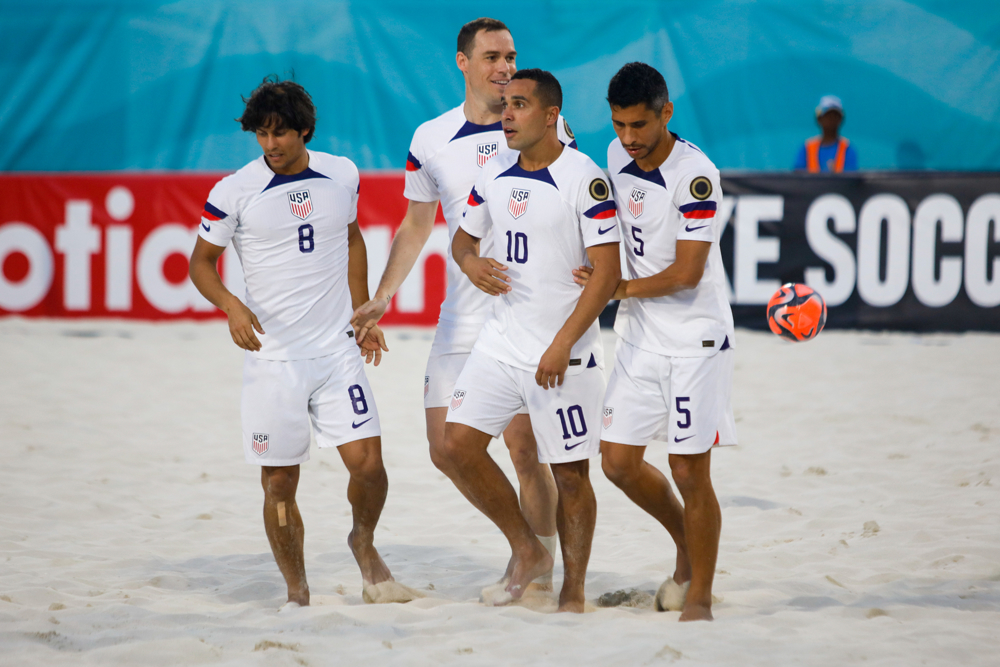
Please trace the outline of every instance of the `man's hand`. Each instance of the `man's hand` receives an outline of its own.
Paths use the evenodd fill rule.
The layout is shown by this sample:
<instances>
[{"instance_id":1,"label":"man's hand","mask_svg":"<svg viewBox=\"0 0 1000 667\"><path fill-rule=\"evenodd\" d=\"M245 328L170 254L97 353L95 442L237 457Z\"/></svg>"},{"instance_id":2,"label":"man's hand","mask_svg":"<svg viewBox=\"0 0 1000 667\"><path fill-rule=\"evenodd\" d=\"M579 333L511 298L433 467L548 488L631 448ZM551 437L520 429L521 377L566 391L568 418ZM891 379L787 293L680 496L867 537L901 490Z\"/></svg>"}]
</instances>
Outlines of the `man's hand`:
<instances>
[{"instance_id":1,"label":"man's hand","mask_svg":"<svg viewBox=\"0 0 1000 667\"><path fill-rule=\"evenodd\" d=\"M571 272L575 283L585 288L594 271L593 267L581 266ZM615 300L619 300L627 298L626 293L627 280L621 279L618 284L616 290L611 298Z\"/></svg>"},{"instance_id":2,"label":"man's hand","mask_svg":"<svg viewBox=\"0 0 1000 667\"><path fill-rule=\"evenodd\" d=\"M537 384L547 390L562 385L570 360L571 348L554 341L542 356L535 377Z\"/></svg>"},{"instance_id":3,"label":"man's hand","mask_svg":"<svg viewBox=\"0 0 1000 667\"><path fill-rule=\"evenodd\" d=\"M391 297L378 297L368 301L355 310L350 321L355 331L356 340L360 346L365 339L370 330L375 327L385 313L391 300Z\"/></svg>"},{"instance_id":4,"label":"man's hand","mask_svg":"<svg viewBox=\"0 0 1000 667\"><path fill-rule=\"evenodd\" d=\"M228 316L228 322L231 335L234 342L237 346L245 350L256 352L261 349L261 344L253 330L263 334L265 333L255 314L239 300L233 297L232 302L225 310Z\"/></svg>"},{"instance_id":5,"label":"man's hand","mask_svg":"<svg viewBox=\"0 0 1000 667\"><path fill-rule=\"evenodd\" d=\"M509 284L511 279L504 273L508 267L491 258L485 258L475 257L470 254L466 256L460 268L475 286L488 294L496 296L510 292L512 288Z\"/></svg>"},{"instance_id":6,"label":"man's hand","mask_svg":"<svg viewBox=\"0 0 1000 667\"><path fill-rule=\"evenodd\" d=\"M372 324L367 330L366 335L362 338L355 338L360 350L360 354L366 358L364 363L373 363L376 367L380 363L383 351L389 351L385 341L384 334L377 324Z\"/></svg>"}]
</instances>

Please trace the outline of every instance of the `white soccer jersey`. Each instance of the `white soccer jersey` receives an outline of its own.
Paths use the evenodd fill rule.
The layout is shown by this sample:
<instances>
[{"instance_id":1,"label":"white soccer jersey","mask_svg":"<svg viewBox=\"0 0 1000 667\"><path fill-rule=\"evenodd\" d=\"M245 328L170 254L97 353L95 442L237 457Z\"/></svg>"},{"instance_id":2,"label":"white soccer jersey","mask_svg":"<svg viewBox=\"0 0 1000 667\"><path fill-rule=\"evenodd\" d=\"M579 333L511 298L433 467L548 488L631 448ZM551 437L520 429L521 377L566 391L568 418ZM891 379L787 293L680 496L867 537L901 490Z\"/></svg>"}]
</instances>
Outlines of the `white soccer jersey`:
<instances>
[{"instance_id":1,"label":"white soccer jersey","mask_svg":"<svg viewBox=\"0 0 1000 667\"><path fill-rule=\"evenodd\" d=\"M489 125L477 125L468 121L461 105L421 125L414 134L407 158L404 196L411 201L427 202L440 201L449 232L449 243L446 262L447 292L441 307L440 320L449 322L482 324L488 314L489 297L469 282L452 258L450 242L459 226L469 193L483 167L493 158L513 152L507 146L500 122ZM576 142L566 121L560 116L556 123L560 142L575 149ZM480 250L481 256L493 256L492 239L484 237Z\"/></svg>"},{"instance_id":2,"label":"white soccer jersey","mask_svg":"<svg viewBox=\"0 0 1000 667\"><path fill-rule=\"evenodd\" d=\"M265 334L257 334L262 346L257 356L264 359L287 360L315 358L328 355L353 344L349 322L353 311L348 282L348 225L356 220L359 185L359 171L349 159L310 150L308 169L292 176L274 174L262 156L215 185L206 202L199 234L208 242L224 248L231 239L242 264L246 285L246 304L258 318Z\"/></svg>"},{"instance_id":3,"label":"white soccer jersey","mask_svg":"<svg viewBox=\"0 0 1000 667\"><path fill-rule=\"evenodd\" d=\"M664 355L684 357L710 356L735 343L733 318L726 294L726 278L718 243L725 224L716 214L722 194L718 170L699 148L674 135L677 140L669 156L659 168L648 172L642 171L616 138L608 147L608 166L618 207L627 260L628 279L649 277L663 271L675 261L677 240L694 240L712 243L703 276L697 287L661 297L622 300L614 328L623 339L641 349Z\"/></svg>"},{"instance_id":4,"label":"white soccer jersey","mask_svg":"<svg viewBox=\"0 0 1000 667\"><path fill-rule=\"evenodd\" d=\"M519 167L517 151L496 157L485 166L471 192L461 226L472 236L486 240L492 233L497 247L494 257L507 266L511 292L492 298L493 308L474 347L514 367L534 371L547 348L574 309L583 290L573 281L572 269L589 264L586 247L620 241L615 205L602 170L587 156L575 150L564 149L558 159L546 168L529 172ZM596 321L572 348L570 373L603 364L603 349Z\"/></svg>"}]
</instances>

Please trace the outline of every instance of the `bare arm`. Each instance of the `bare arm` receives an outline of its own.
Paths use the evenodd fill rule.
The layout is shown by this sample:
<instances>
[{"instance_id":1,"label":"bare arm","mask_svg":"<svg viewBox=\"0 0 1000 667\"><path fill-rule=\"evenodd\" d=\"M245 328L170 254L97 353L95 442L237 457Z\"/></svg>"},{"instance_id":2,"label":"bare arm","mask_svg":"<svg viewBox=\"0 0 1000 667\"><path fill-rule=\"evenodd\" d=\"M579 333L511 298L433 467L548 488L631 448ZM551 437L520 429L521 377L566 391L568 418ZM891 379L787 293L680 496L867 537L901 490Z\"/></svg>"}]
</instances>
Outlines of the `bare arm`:
<instances>
[{"instance_id":1,"label":"bare arm","mask_svg":"<svg viewBox=\"0 0 1000 667\"><path fill-rule=\"evenodd\" d=\"M410 272L433 229L438 202L420 202L409 200L407 211L393 239L387 264L374 297L354 304L355 311L350 322L363 335L382 318L392 297Z\"/></svg>"},{"instance_id":2,"label":"bare arm","mask_svg":"<svg viewBox=\"0 0 1000 667\"><path fill-rule=\"evenodd\" d=\"M709 242L689 240L678 240L676 246L676 257L674 262L661 272L649 277L630 280L621 280L612 298L616 299L635 298L649 298L670 295L683 290L696 288L702 278L711 246ZM582 285L587 285L592 270L587 267L581 267L573 271L575 282Z\"/></svg>"},{"instance_id":3,"label":"bare arm","mask_svg":"<svg viewBox=\"0 0 1000 667\"><path fill-rule=\"evenodd\" d=\"M452 255L459 267L476 287L491 295L496 296L510 291L510 279L504 272L508 267L491 258L480 258L479 253L479 239L469 234L463 228L459 227L452 242Z\"/></svg>"},{"instance_id":4,"label":"bare arm","mask_svg":"<svg viewBox=\"0 0 1000 667\"><path fill-rule=\"evenodd\" d=\"M554 387L562 384L569 362L572 347L593 323L606 306L621 279L619 245L618 242L588 247L587 252L593 268L576 307L541 358L535 377L537 383L544 388Z\"/></svg>"},{"instance_id":5,"label":"bare arm","mask_svg":"<svg viewBox=\"0 0 1000 667\"><path fill-rule=\"evenodd\" d=\"M217 270L217 263L225 248L210 243L199 236L189 262L189 274L193 283L202 295L214 305L227 314L230 331L234 343L240 348L251 351L259 351L262 345L253 330L265 334L255 314L225 287Z\"/></svg>"},{"instance_id":6,"label":"bare arm","mask_svg":"<svg viewBox=\"0 0 1000 667\"><path fill-rule=\"evenodd\" d=\"M367 255L364 239L356 220L348 225L348 283L353 308L357 308L368 301L369 293L367 280L368 276ZM383 334L374 322L363 331L355 329L356 341L361 349L361 354L366 357L366 364L374 359L376 367L380 363L382 351L388 351Z\"/></svg>"}]
</instances>

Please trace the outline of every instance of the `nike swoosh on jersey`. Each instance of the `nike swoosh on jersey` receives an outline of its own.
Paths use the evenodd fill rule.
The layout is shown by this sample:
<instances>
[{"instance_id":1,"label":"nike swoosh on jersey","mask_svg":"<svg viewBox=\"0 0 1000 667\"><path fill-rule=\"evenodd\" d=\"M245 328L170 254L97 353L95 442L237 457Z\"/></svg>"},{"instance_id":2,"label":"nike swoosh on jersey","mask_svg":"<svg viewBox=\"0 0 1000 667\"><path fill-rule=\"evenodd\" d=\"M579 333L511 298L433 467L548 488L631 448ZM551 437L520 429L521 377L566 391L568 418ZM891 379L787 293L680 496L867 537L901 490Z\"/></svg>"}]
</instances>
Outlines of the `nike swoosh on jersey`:
<instances>
[{"instance_id":1,"label":"nike swoosh on jersey","mask_svg":"<svg viewBox=\"0 0 1000 667\"><path fill-rule=\"evenodd\" d=\"M363 425L369 421L374 418L369 418L359 423L353 423L352 421L352 429L356 429Z\"/></svg>"},{"instance_id":2,"label":"nike swoosh on jersey","mask_svg":"<svg viewBox=\"0 0 1000 667\"><path fill-rule=\"evenodd\" d=\"M201 226L206 230L204 231L210 232L211 229L210 226L203 222L202 221Z\"/></svg>"},{"instance_id":3,"label":"nike swoosh on jersey","mask_svg":"<svg viewBox=\"0 0 1000 667\"><path fill-rule=\"evenodd\" d=\"M587 441L583 441L576 443L573 445L566 445L564 446L566 451L572 450L573 449Z\"/></svg>"},{"instance_id":4,"label":"nike swoosh on jersey","mask_svg":"<svg viewBox=\"0 0 1000 667\"><path fill-rule=\"evenodd\" d=\"M693 434L692 436L688 436L684 438L679 438L675 436L674 441L675 443L679 443L691 438L695 437Z\"/></svg>"},{"instance_id":5,"label":"nike swoosh on jersey","mask_svg":"<svg viewBox=\"0 0 1000 667\"><path fill-rule=\"evenodd\" d=\"M603 229L599 228L598 230L598 234L601 235L605 234L605 233L609 232L616 227L616 225L612 225L612 226L606 229Z\"/></svg>"},{"instance_id":6,"label":"nike swoosh on jersey","mask_svg":"<svg viewBox=\"0 0 1000 667\"><path fill-rule=\"evenodd\" d=\"M686 225L684 229L688 232L692 232L709 226L710 225L702 225L697 227L693 227L693 229L690 225Z\"/></svg>"}]
</instances>

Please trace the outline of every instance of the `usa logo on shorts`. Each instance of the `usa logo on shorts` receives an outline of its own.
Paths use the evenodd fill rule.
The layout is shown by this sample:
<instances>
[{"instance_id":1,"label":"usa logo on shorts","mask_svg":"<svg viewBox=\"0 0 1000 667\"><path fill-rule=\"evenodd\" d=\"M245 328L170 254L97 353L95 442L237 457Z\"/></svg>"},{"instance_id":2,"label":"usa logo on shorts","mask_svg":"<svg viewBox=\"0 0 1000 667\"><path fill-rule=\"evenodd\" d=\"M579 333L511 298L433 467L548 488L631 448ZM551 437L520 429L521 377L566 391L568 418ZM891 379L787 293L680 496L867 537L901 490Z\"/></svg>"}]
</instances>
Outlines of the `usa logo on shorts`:
<instances>
[{"instance_id":1,"label":"usa logo on shorts","mask_svg":"<svg viewBox=\"0 0 1000 667\"><path fill-rule=\"evenodd\" d=\"M269 434L259 433L253 433L252 438L252 448L255 453L262 456L268 449L269 445Z\"/></svg>"},{"instance_id":2,"label":"usa logo on shorts","mask_svg":"<svg viewBox=\"0 0 1000 667\"><path fill-rule=\"evenodd\" d=\"M498 151L498 143L496 142L479 144L477 148L477 163L479 167L483 167L489 160L497 155Z\"/></svg>"},{"instance_id":3,"label":"usa logo on shorts","mask_svg":"<svg viewBox=\"0 0 1000 667\"><path fill-rule=\"evenodd\" d=\"M304 220L312 213L313 209L310 193L307 189L303 191L293 192L288 194L289 203L292 214L298 218Z\"/></svg>"},{"instance_id":4,"label":"usa logo on shorts","mask_svg":"<svg viewBox=\"0 0 1000 667\"><path fill-rule=\"evenodd\" d=\"M429 390L429 376L425 376L424 381L425 379L424 386L424 397L428 396Z\"/></svg>"},{"instance_id":5,"label":"usa logo on shorts","mask_svg":"<svg viewBox=\"0 0 1000 667\"><path fill-rule=\"evenodd\" d=\"M451 402L451 409L454 410L458 408L462 403L467 392L463 390L456 390L454 393L453 398Z\"/></svg>"},{"instance_id":6,"label":"usa logo on shorts","mask_svg":"<svg viewBox=\"0 0 1000 667\"><path fill-rule=\"evenodd\" d=\"M530 194L529 190L513 188L511 192L508 209L513 218L517 219L525 213L528 203L528 199Z\"/></svg>"},{"instance_id":7,"label":"usa logo on shorts","mask_svg":"<svg viewBox=\"0 0 1000 667\"><path fill-rule=\"evenodd\" d=\"M604 428L608 428L612 425L613 419L613 415L614 409L611 407L605 407L603 411L603 424Z\"/></svg>"},{"instance_id":8,"label":"usa logo on shorts","mask_svg":"<svg viewBox=\"0 0 1000 667\"><path fill-rule=\"evenodd\" d=\"M633 188L628 199L628 209L634 218L638 218L642 215L644 206L644 199L646 192L638 189L639 188Z\"/></svg>"}]
</instances>

